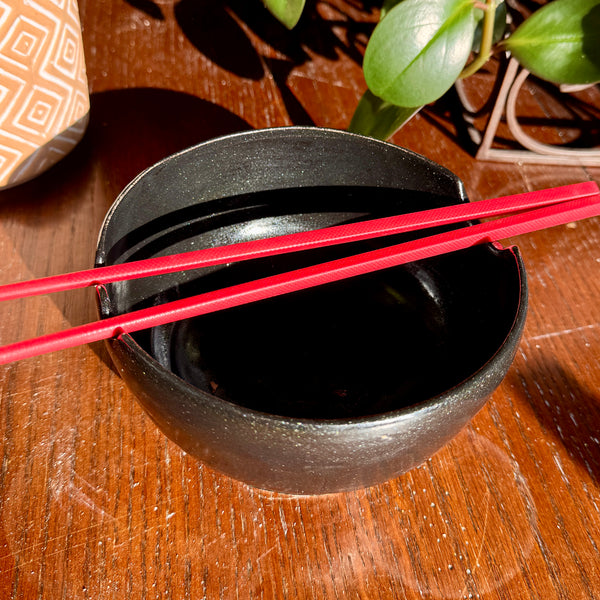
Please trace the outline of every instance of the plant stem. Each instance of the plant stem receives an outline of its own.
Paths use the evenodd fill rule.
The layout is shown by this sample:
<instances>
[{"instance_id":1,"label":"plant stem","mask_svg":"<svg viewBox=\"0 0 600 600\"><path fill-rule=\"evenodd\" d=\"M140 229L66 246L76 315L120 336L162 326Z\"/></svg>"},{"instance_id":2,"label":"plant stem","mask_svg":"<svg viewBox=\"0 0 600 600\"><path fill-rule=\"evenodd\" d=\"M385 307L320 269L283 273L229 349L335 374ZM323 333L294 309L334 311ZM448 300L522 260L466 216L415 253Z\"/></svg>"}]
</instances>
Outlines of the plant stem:
<instances>
[{"instance_id":1,"label":"plant stem","mask_svg":"<svg viewBox=\"0 0 600 600\"><path fill-rule=\"evenodd\" d=\"M473 74L481 68L490 58L492 46L496 8L495 4L495 0L486 0L485 5L482 9L484 10L482 36L480 50L475 59L467 66L463 70L459 78L465 78Z\"/></svg>"}]
</instances>

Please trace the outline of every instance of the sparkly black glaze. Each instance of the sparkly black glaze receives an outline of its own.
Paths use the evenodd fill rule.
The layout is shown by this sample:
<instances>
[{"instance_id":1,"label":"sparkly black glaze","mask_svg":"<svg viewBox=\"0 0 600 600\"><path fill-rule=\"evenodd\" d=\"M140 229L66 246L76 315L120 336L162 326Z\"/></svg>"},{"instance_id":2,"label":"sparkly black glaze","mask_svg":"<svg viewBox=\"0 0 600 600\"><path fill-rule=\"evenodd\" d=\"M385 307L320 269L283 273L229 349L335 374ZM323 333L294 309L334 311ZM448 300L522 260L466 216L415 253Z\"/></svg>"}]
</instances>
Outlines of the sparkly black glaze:
<instances>
[{"instance_id":1,"label":"sparkly black glaze","mask_svg":"<svg viewBox=\"0 0 600 600\"><path fill-rule=\"evenodd\" d=\"M509 368L524 325L527 297L524 269L517 251L487 245L146 331L108 343L115 365L158 426L181 447L216 469L255 486L290 493L325 493L371 485L395 476L419 464L452 438L483 405ZM97 264L102 265L292 232L463 201L467 201L460 180L440 166L396 146L338 131L309 128L283 128L233 135L199 145L153 166L126 188L108 214L98 243ZM390 243L390 239L361 243L107 286L101 294L100 309L103 317Z\"/></svg>"}]
</instances>

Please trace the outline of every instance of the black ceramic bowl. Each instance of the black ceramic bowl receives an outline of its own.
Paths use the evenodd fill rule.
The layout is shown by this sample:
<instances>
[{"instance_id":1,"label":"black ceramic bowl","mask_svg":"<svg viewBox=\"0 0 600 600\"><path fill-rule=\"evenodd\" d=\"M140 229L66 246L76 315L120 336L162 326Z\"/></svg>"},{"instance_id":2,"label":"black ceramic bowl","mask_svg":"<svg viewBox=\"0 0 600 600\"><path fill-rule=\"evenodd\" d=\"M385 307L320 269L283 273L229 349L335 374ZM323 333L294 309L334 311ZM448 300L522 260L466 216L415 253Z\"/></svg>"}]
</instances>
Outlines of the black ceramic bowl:
<instances>
[{"instance_id":1,"label":"black ceramic bowl","mask_svg":"<svg viewBox=\"0 0 600 600\"><path fill-rule=\"evenodd\" d=\"M335 492L375 484L403 473L430 457L470 420L502 380L513 359L524 325L527 301L525 274L518 252L491 244L156 328L109 341L109 351L120 372L158 427L182 448L215 469L257 487L297 494ZM310 128L282 128L237 134L210 141L165 159L139 176L122 192L107 216L99 237L97 266L305 230L367 218L467 201L462 184L453 174L422 157L393 145L339 131ZM390 239L368 242L110 285L100 291L100 313L105 317L390 243Z\"/></svg>"}]
</instances>

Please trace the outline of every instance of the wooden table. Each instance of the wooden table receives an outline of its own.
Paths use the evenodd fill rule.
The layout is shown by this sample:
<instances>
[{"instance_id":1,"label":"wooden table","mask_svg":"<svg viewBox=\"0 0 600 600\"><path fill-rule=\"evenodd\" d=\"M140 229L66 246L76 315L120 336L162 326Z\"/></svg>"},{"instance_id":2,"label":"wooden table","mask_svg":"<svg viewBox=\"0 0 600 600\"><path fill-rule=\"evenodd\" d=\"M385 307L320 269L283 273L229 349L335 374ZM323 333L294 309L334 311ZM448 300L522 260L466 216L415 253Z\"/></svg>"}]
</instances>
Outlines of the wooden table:
<instances>
[{"instance_id":1,"label":"wooden table","mask_svg":"<svg viewBox=\"0 0 600 600\"><path fill-rule=\"evenodd\" d=\"M102 343L30 359L0 368L0 598L208 598L273 598L589 599L600 598L600 222L594 219L517 239L529 274L530 308L525 334L511 371L486 406L454 440L424 464L394 481L352 493L314 497L290 497L253 489L214 472L182 452L155 427L112 368ZM339 0L310 7L303 25L290 34L275 24L254 0L202 2L195 0L80 0L92 109L88 134L74 152L50 171L28 184L0 193L0 250L3 283L89 267L93 262L96 237L104 215L120 190L141 170L177 150L218 135L245 129L303 123L345 129L364 87L359 61L367 34L378 13L366 3ZM393 140L442 164L461 177L472 200L589 180L600 181L600 169L492 163L474 160L447 99L420 112ZM96 317L93 291L86 290L3 304L0 308L0 339L5 343L85 322ZM560 116L540 93L529 92L522 104L544 140L554 135L537 117ZM586 96L598 116L598 97L593 89ZM476 94L486 85L484 76L472 79Z\"/></svg>"}]
</instances>

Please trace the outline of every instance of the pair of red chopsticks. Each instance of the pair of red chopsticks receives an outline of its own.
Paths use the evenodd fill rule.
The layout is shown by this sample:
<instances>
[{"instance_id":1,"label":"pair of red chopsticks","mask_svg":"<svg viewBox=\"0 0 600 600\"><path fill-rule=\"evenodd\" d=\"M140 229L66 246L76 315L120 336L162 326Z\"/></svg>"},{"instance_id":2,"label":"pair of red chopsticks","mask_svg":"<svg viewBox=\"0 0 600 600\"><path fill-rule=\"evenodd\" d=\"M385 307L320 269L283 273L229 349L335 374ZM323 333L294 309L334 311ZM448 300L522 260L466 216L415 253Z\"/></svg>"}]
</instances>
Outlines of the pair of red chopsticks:
<instances>
[{"instance_id":1,"label":"pair of red chopsticks","mask_svg":"<svg viewBox=\"0 0 600 600\"><path fill-rule=\"evenodd\" d=\"M567 186L445 207L310 231L110 266L0 286L0 301L198 268L379 237L478 219L502 216L498 219L459 228L411 241L315 265L113 317L43 336L0 347L0 364L100 340L260 300L458 250L486 242L491 242L591 217L600 215L600 190L595 182L587 182Z\"/></svg>"}]
</instances>

